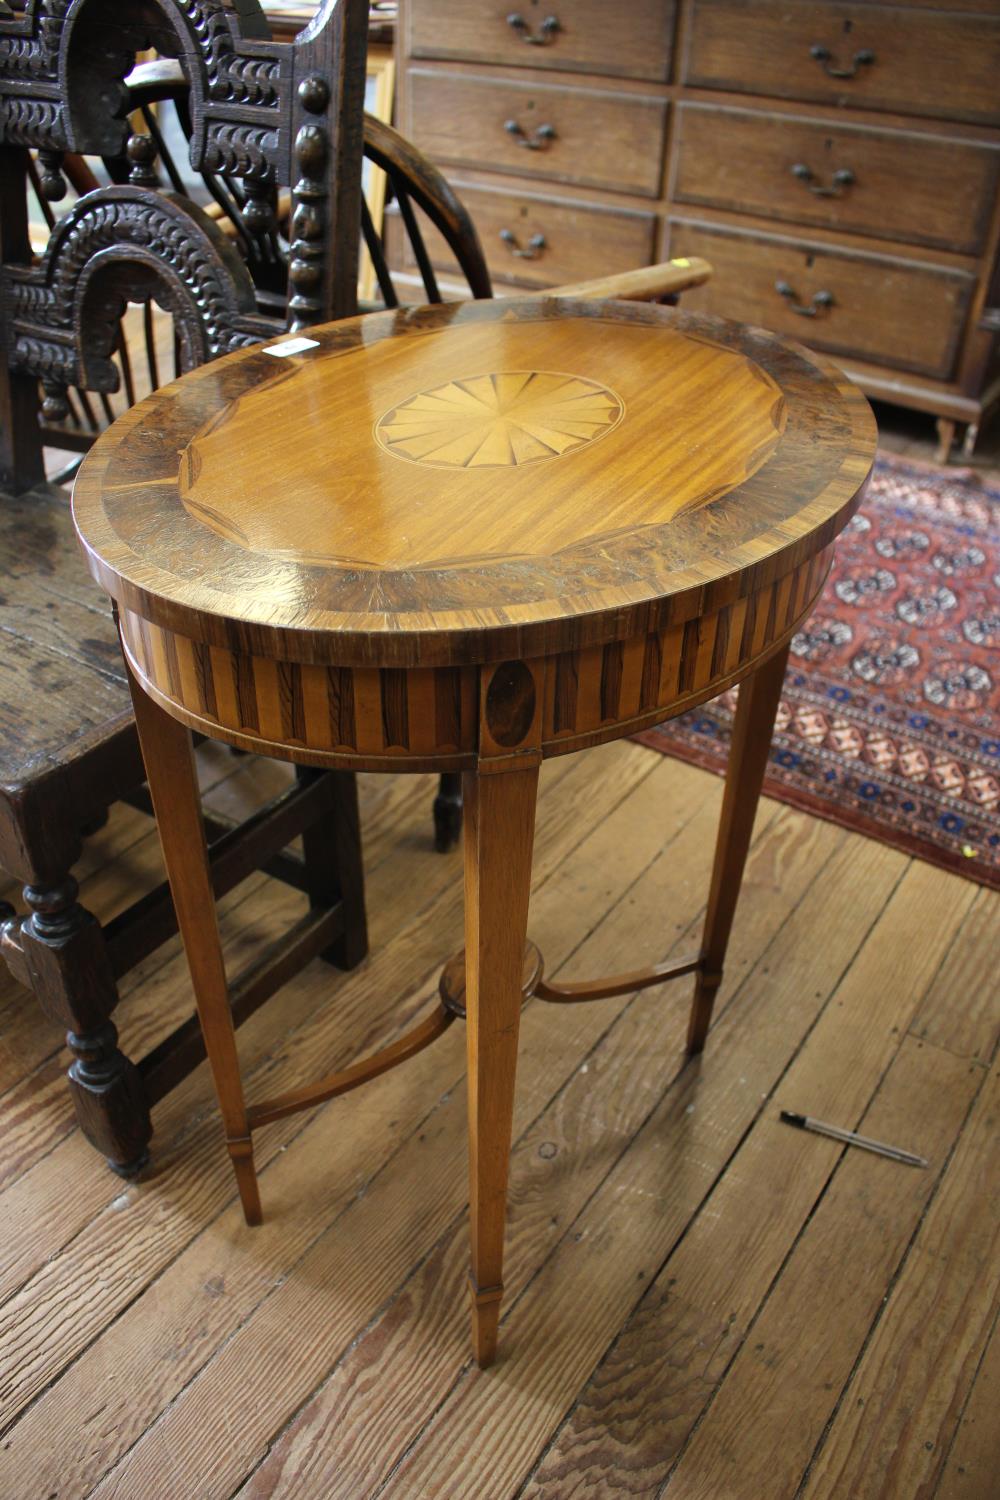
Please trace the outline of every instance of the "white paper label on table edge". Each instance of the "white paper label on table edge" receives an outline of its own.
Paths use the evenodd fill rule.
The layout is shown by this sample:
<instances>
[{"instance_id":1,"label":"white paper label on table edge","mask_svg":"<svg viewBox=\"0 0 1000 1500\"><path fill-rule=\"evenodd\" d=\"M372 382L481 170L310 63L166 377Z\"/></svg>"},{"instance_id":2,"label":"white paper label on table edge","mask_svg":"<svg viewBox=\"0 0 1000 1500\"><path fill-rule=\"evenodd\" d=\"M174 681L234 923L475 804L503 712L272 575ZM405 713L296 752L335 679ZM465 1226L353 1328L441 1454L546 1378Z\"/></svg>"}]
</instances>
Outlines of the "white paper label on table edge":
<instances>
[{"instance_id":1,"label":"white paper label on table edge","mask_svg":"<svg viewBox=\"0 0 1000 1500\"><path fill-rule=\"evenodd\" d=\"M271 346L266 346L263 351L276 357L285 357L300 353L310 348L319 347L319 341L305 337L294 337Z\"/></svg>"}]
</instances>

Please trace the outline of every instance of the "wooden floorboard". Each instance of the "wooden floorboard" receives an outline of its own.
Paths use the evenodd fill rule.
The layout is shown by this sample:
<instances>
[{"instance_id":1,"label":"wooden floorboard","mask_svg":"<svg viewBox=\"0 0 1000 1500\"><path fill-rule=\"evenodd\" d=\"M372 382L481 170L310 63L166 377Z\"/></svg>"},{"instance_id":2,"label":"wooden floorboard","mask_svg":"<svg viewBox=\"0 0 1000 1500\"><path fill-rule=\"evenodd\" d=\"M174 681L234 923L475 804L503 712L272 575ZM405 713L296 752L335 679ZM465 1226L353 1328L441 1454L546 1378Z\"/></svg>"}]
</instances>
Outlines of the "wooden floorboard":
<instances>
[{"instance_id":1,"label":"wooden floorboard","mask_svg":"<svg viewBox=\"0 0 1000 1500\"><path fill-rule=\"evenodd\" d=\"M925 1121L940 1112L942 1091L953 1090L956 1110L961 1110L963 1093L973 1097L965 1130L948 1148L947 1170L922 1215L883 1308L875 1306L871 1331L831 1424L820 1445L803 1493L811 1500L847 1494L863 1497L888 1492L916 1496L933 1494L1000 1303L996 1282L988 1273L997 1267L1000 1250L1000 1196L995 1153L1000 1111L1000 1070L985 1076L977 1065L962 1064L964 1077L956 1076L957 1058L950 1068L942 1067L932 1094L925 1079ZM995 1486L1000 1469L994 1468L992 1480Z\"/></svg>"},{"instance_id":2,"label":"wooden floorboard","mask_svg":"<svg viewBox=\"0 0 1000 1500\"><path fill-rule=\"evenodd\" d=\"M817 891L833 921L830 955L846 972L829 996L811 995L815 1023L800 1049L781 1053L786 1069L705 1206L690 1225L677 1251L666 1259L637 1312L581 1394L566 1429L558 1434L526 1493L562 1495L569 1475L586 1474L585 1453L595 1451L599 1470L616 1473L625 1495L657 1494L698 1429L719 1420L711 1405L726 1389L737 1354L743 1354L762 1303L782 1281L787 1259L824 1192L841 1152L833 1143L789 1129L775 1118L780 1106L854 1124L880 1080L899 1033L899 1011L913 1004L909 974L892 987L875 1025L864 1024L876 965L891 962L888 943L911 908L903 879L870 929L850 892L845 861ZM821 920L814 903L803 903L784 937L795 949L774 955L775 982L793 983L784 1005L798 992L804 1003L808 974L801 973L807 935ZM760 1462L774 1465L773 1433L763 1436L770 1408L764 1390L775 1377L775 1355L762 1347L755 1353L765 1369L750 1382L754 1396L736 1422L744 1440L752 1440L760 1425ZM870 868L861 877L873 905L887 896L895 870ZM707 1488L692 1480L692 1493L732 1494L718 1456ZM777 1403L771 1420L782 1425L781 1453L790 1440L789 1405ZM796 1309L783 1321L784 1293L775 1306L783 1340L802 1314ZM796 1343L790 1352L808 1362L820 1334ZM823 1319L822 1332L831 1336L840 1328L830 1287L831 1317ZM747 1480L746 1494L769 1492L759 1473ZM918 981L928 957L926 950L912 962ZM791 1475L773 1493L795 1493ZM877 1276L863 1284L880 1294ZM754 1041L767 1049L767 1033ZM853 838L844 853L855 853ZM687 1475L678 1492L687 1493Z\"/></svg>"},{"instance_id":3,"label":"wooden floorboard","mask_svg":"<svg viewBox=\"0 0 1000 1500\"><path fill-rule=\"evenodd\" d=\"M993 1057L1000 999L988 938L1000 914L995 894L770 801L761 810L717 1018L700 1066L682 1063L688 983L582 1007L527 1006L520 1060L502 1357L491 1373L474 1371L467 1352L463 1039L458 1025L432 1049L353 1096L260 1132L264 1227L242 1226L204 1067L157 1108L156 1170L135 1186L111 1180L69 1124L57 1073L1 1139L16 1159L32 1129L53 1143L0 1193L5 1261L0 1310L0 1494L6 1497L412 1497L730 1496L961 1495L986 1500L998 1453L991 1425L996 1303ZM685 952L696 939L721 784L711 776L626 743L551 764L543 779L531 927L554 973L574 977ZM290 1086L390 1039L428 1004L439 958L460 938L459 860L429 850L429 784L377 777L366 795L373 957L349 977L314 963L240 1032L251 1094ZM780 1106L805 1109L926 1152L931 1171L904 1168L780 1125ZM244 925L268 934L293 897L262 877L227 914L234 950ZM183 962L170 952L131 997L145 1020L188 1001ZM113 835L83 884L112 897ZM124 818L125 868L139 869L149 830ZM233 775L221 783L235 811L245 791Z\"/></svg>"},{"instance_id":4,"label":"wooden floorboard","mask_svg":"<svg viewBox=\"0 0 1000 1500\"><path fill-rule=\"evenodd\" d=\"M326 1069L339 1067L394 1036L427 1002L442 944L451 949L460 942L460 896L455 863L430 857L424 804L413 811L425 830L423 841L400 838L390 862L375 865L369 885L374 953L371 960L348 978L317 961L283 994L281 1006L267 1005L240 1030L240 1047L250 1098L302 1084ZM203 1214L210 1220L232 1199L232 1177L219 1152L219 1128L206 1069L199 1069L167 1097L153 1116L156 1127L153 1182L124 1190L109 1174L95 1173L85 1146L83 1159L92 1170L79 1170L80 1144L75 1134L40 1163L52 1172L61 1156L72 1162L64 1184L66 1216L79 1223L65 1252L75 1283L102 1280L102 1310L120 1310L134 1299L136 1278L156 1276L201 1228ZM67 1356L72 1357L101 1330L85 1303L73 1302L60 1319L57 1342L35 1345L30 1330L48 1325L66 1267L61 1256L44 1255L44 1241L35 1233L30 1277L0 1311L0 1344L8 1326L31 1356L0 1372L0 1424L8 1423L47 1381ZM600 779L598 763L587 772L582 760L557 766L543 788L537 863L539 878L582 836L572 794L544 817L550 791L566 781L587 800L598 820L613 808L630 782L654 770L632 745L621 744L603 764L610 774ZM257 1156L263 1168L307 1125L308 1117L300 1116L261 1131ZM186 975L178 958L174 981L186 992ZM431 923L425 908L444 892Z\"/></svg>"},{"instance_id":5,"label":"wooden floorboard","mask_svg":"<svg viewBox=\"0 0 1000 1500\"><path fill-rule=\"evenodd\" d=\"M343 1128L334 1139L318 1119L303 1152L287 1152L261 1177L266 1214L274 1200L274 1226L266 1222L263 1233L273 1233L276 1289L257 1311L233 1336L178 1397L128 1458L109 1493L143 1491L158 1470L161 1448L183 1446L171 1433L198 1429L204 1405L214 1405L217 1390L255 1381L247 1420L265 1443L271 1421L281 1424L331 1364L378 1308L461 1209L465 1200L463 1063L461 1034L453 1031L431 1051L361 1095L341 1113ZM310 1215L309 1181L314 1186L316 1226L327 1225L290 1277L288 1239ZM528 1109L533 1090L547 1086L546 1069L532 1062L531 1046L525 1047L520 1106ZM358 1197L359 1173L390 1152L390 1170L375 1175ZM538 870L544 892L550 820L542 815ZM583 1030L598 1024L583 1008L572 1011L571 1026ZM391 1205L397 1228L392 1245L384 1245L381 1232ZM205 1493L223 1493L230 1457L220 1454L218 1485ZM295 1203L294 1221L282 1233L278 1219ZM134 1333L141 1352L146 1332L138 1322ZM571 1070L574 1051L554 1060ZM173 1382L176 1372L166 1363L162 1374ZM296 1188L287 1187L289 1170L296 1174ZM597 823L610 828L614 820L598 816ZM409 1184L400 1200L398 1182ZM280 1368L288 1378L271 1379ZM659 775L661 765L645 768ZM181 1477L193 1484L191 1471Z\"/></svg>"},{"instance_id":6,"label":"wooden floorboard","mask_svg":"<svg viewBox=\"0 0 1000 1500\"><path fill-rule=\"evenodd\" d=\"M762 805L715 1022L701 1063L684 1065L682 1046L690 983L575 1008L528 1004L522 1024L501 1358L486 1374L472 1368L467 1351L464 1043L460 1025L410 1063L348 1097L259 1133L264 1226L242 1225L206 1068L199 1068L156 1108L153 1165L145 1181L125 1185L106 1172L71 1122L60 1037L13 982L0 976L0 1489L3 1500L231 1500L468 1497L489 1500L662 1496L670 1500L995 1500L1000 1488L997 1178L1000 896L862 837L768 801ZM624 742L543 768L530 926L552 973L573 979L684 953L696 945L721 784L708 774ZM239 1031L250 1098L295 1086L393 1039L430 1005L439 963L461 940L460 857L430 850L431 778L362 777L372 957L346 977L316 961ZM144 815L118 807L81 862L82 897L103 919L161 875L156 840ZM175 940L126 979L118 1017L125 1045L138 1055L191 1009L186 971ZM302 897L258 874L222 903L228 957L235 966L301 911ZM202 781L213 807L234 817L290 773L205 746ZM904 1167L781 1125L780 1107L805 1110L926 1153L929 1171ZM892 447L926 458L926 442L902 431Z\"/></svg>"},{"instance_id":7,"label":"wooden floorboard","mask_svg":"<svg viewBox=\"0 0 1000 1500\"><path fill-rule=\"evenodd\" d=\"M987 1493L995 1486L998 1468L997 1447L997 1410L1000 1387L1000 1311L998 1311L973 1379L973 1384L951 1443L947 1446L940 1482L934 1492L938 1500L959 1500Z\"/></svg>"}]
</instances>

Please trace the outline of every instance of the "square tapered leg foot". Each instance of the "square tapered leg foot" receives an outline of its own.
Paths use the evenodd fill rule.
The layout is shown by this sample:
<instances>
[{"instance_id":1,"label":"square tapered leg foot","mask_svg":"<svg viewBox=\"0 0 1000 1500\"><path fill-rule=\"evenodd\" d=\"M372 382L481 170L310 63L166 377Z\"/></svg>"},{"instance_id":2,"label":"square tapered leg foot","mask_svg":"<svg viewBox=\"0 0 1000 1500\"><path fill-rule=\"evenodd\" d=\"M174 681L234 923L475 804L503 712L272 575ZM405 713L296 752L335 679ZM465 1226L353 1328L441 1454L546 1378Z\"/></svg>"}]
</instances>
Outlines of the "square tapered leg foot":
<instances>
[{"instance_id":1,"label":"square tapered leg foot","mask_svg":"<svg viewBox=\"0 0 1000 1500\"><path fill-rule=\"evenodd\" d=\"M473 1354L479 1367L484 1370L494 1363L497 1351L500 1308L503 1291L502 1285L479 1289L470 1275Z\"/></svg>"},{"instance_id":2,"label":"square tapered leg foot","mask_svg":"<svg viewBox=\"0 0 1000 1500\"><path fill-rule=\"evenodd\" d=\"M251 1137L239 1139L229 1139L227 1144L235 1176L246 1223L251 1227L259 1226L262 1222L262 1210L257 1176L253 1156L253 1147Z\"/></svg>"},{"instance_id":3,"label":"square tapered leg foot","mask_svg":"<svg viewBox=\"0 0 1000 1500\"><path fill-rule=\"evenodd\" d=\"M687 1056L697 1056L703 1051L717 995L721 982L721 974L711 975L699 973L696 982L690 1015L686 1048Z\"/></svg>"}]
</instances>

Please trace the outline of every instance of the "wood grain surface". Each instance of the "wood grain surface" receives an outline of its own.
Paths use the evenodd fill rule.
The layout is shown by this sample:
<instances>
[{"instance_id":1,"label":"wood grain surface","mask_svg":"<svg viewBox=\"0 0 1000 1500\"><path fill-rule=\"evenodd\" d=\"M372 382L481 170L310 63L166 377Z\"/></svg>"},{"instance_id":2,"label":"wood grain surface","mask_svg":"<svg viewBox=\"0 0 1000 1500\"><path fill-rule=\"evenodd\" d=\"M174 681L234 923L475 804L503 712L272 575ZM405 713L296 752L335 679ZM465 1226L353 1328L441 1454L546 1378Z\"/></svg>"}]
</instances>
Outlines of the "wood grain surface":
<instances>
[{"instance_id":1,"label":"wood grain surface","mask_svg":"<svg viewBox=\"0 0 1000 1500\"><path fill-rule=\"evenodd\" d=\"M998 897L882 845L765 800L760 808L709 1050L684 1066L684 995L524 1008L514 1126L504 1359L487 1377L467 1368L466 1306L454 1293L466 1259L464 1058L460 1030L355 1096L261 1130L257 1155L271 1214L260 1230L245 1230L223 1152L208 1067L200 1067L156 1108L157 1174L142 1183L94 1182L88 1150L53 1089L61 1042L7 975L0 976L0 1200L6 1232L0 1244L1 1493L12 1498L179 1494L247 1500L428 1494L482 1498L487 1463L491 1498L725 1494L733 1434L756 1495L776 1490L776 1456L790 1494L981 1500L992 1494L1000 1456L995 1418L998 1344L984 1193L995 1191L996 1050L1000 1000L992 948ZM617 963L685 954L697 937L722 786L708 774L622 741L541 766L530 923L555 981L572 980ZM349 976L314 962L239 1033L249 1096L295 1088L398 1037L436 991L439 955L462 941L457 864L428 850L424 823L431 778L361 776L373 956ZM80 861L81 900L103 920L163 876L154 832L143 815L119 804ZM117 1018L129 1051L153 1046L190 1008L189 979L176 938L128 976ZM220 903L222 941L237 966L293 920L304 898L259 872ZM205 744L197 754L213 814L243 816L291 773ZM928 1151L932 1173L916 1173L780 1126L780 1106L806 1109Z\"/></svg>"},{"instance_id":2,"label":"wood grain surface","mask_svg":"<svg viewBox=\"0 0 1000 1500\"><path fill-rule=\"evenodd\" d=\"M761 332L656 307L532 299L381 314L316 330L317 347L277 359L260 347L216 362L136 406L90 453L76 482L75 518L93 570L110 593L141 617L210 646L306 663L390 667L476 664L622 640L714 610L780 579L828 545L857 505L872 460L876 429L864 398L827 362ZM500 408L526 399L510 372L564 377L563 400L580 399L587 413L576 426L541 403L515 446L533 461L510 463L511 424ZM438 426L417 433L405 458L379 444L375 428L397 449L401 417L429 398ZM462 409L470 418L441 433L439 420Z\"/></svg>"},{"instance_id":3,"label":"wood grain surface","mask_svg":"<svg viewBox=\"0 0 1000 1500\"><path fill-rule=\"evenodd\" d=\"M968 932L974 888L952 875L915 865L898 852L769 802L762 803L713 1043L698 1065L683 1067L684 997L524 1009L506 1292L516 1336L489 1377L465 1373L467 1308L456 1292L466 1260L464 1059L460 1030L364 1091L260 1132L259 1156L271 1217L258 1231L243 1228L204 1065L156 1109L159 1170L148 1182L94 1189L86 1145L42 1087L46 1054L58 1063L59 1032L44 1033L13 983L3 980L3 1204L1 1365L8 1371L0 1479L4 1496L178 1493L247 1500L408 1494L399 1462L412 1447L439 1454L448 1496L484 1496L476 1443L513 1451L489 1491L492 1500L545 1495L657 1495L664 1458L699 1420L707 1430L762 1303L788 1368L836 1339L847 1282L854 1287L854 1358L900 1299L899 1331L914 1330L911 1278L932 1306L935 1276L945 1290L926 1363L914 1339L905 1381L884 1383L890 1329L864 1377L879 1399L858 1408L852 1373L810 1392L794 1441L821 1454L832 1415L859 1412L858 1445L904 1431L900 1470L856 1493L911 1500L916 1461L928 1464L922 1494L984 1500L996 1471L996 1334L982 1364L964 1360L953 1340L974 1342L973 1323L954 1319L972 1276L986 1287L988 1266L963 1228L959 1266L939 1236L971 1221L992 1153L985 1109L958 1123L955 1153L940 1152L963 1089L946 1047L959 1038L969 989L996 1014L999 994L989 946ZM631 955L654 960L687 950L697 929L722 786L712 777L630 743L546 762L541 771L531 924L555 978L572 979ZM370 963L345 977L316 962L240 1031L250 1091L289 1088L391 1039L435 990L437 954L462 939L456 861L432 854L424 830L429 777L361 777L373 945ZM777 1107L847 1105L934 1154L933 1200L949 1194L942 1216L885 1271L870 1250L884 1232L904 1242L915 1175L779 1126ZM122 899L163 874L149 821L124 806L88 845L80 898L104 920ZM130 979L119 1012L124 1043L164 1035L191 1000L176 941ZM845 1168L836 1301L791 1299L792 1248ZM282 929L295 893L260 874L227 898L221 921L228 954ZM273 794L287 769L241 760L207 796L214 811L247 812L253 789ZM571 1310L558 1341L534 1324L546 1292L524 1299L556 1254ZM429 1425L456 1381L486 1387L488 1420L474 1431L453 1402ZM854 1084L850 1063L877 994L887 1022ZM235 766L222 745L198 750L215 779ZM937 964L964 953L961 984L935 983ZM941 1039L920 1071L917 1021ZM894 964L921 933L913 963ZM783 1078L798 1065L794 1102ZM957 1400L932 1404L953 1382Z\"/></svg>"}]
</instances>

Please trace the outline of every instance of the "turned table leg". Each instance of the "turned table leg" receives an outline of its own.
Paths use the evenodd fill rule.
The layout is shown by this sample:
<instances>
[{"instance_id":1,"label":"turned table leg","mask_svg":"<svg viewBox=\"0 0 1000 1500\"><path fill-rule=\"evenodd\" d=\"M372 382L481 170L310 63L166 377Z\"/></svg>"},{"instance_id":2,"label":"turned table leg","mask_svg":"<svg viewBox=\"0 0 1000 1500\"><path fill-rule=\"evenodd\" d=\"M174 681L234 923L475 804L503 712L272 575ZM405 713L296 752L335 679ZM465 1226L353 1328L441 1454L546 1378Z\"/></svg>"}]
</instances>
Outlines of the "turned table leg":
<instances>
[{"instance_id":1,"label":"turned table leg","mask_svg":"<svg viewBox=\"0 0 1000 1500\"><path fill-rule=\"evenodd\" d=\"M465 933L470 1185L472 1329L474 1355L481 1368L495 1360L502 1284L503 1247L516 1066L538 772L538 767L465 775Z\"/></svg>"},{"instance_id":2,"label":"turned table leg","mask_svg":"<svg viewBox=\"0 0 1000 1500\"><path fill-rule=\"evenodd\" d=\"M173 901L191 975L200 1020L221 1109L226 1138L247 1224L261 1222L261 1208L216 914L190 732L161 709L142 690L130 675L130 685L137 727Z\"/></svg>"},{"instance_id":3,"label":"turned table leg","mask_svg":"<svg viewBox=\"0 0 1000 1500\"><path fill-rule=\"evenodd\" d=\"M789 650L786 645L740 684L704 928L700 963L689 1024L687 1050L691 1055L702 1052L718 990L773 733Z\"/></svg>"}]
</instances>

